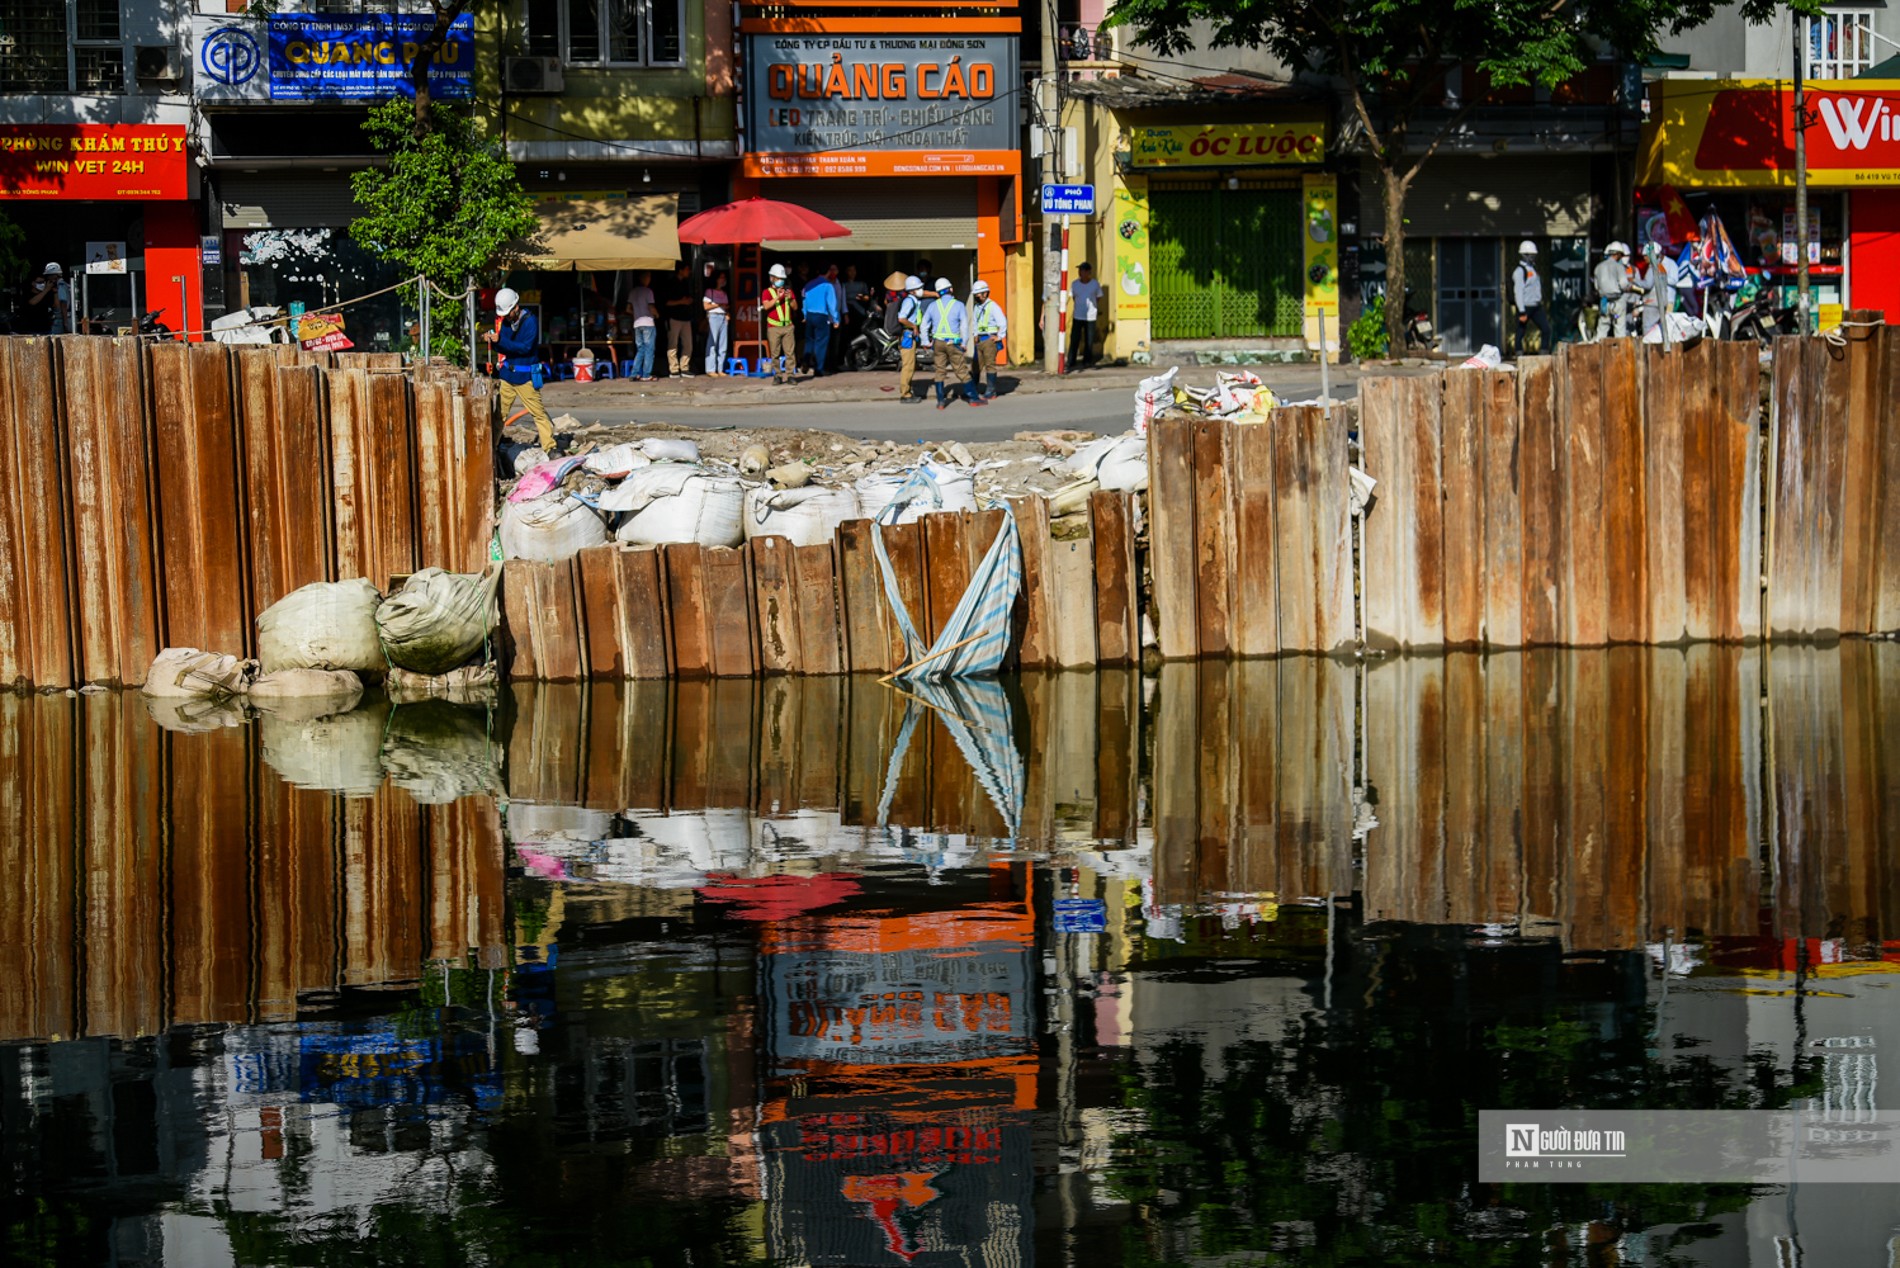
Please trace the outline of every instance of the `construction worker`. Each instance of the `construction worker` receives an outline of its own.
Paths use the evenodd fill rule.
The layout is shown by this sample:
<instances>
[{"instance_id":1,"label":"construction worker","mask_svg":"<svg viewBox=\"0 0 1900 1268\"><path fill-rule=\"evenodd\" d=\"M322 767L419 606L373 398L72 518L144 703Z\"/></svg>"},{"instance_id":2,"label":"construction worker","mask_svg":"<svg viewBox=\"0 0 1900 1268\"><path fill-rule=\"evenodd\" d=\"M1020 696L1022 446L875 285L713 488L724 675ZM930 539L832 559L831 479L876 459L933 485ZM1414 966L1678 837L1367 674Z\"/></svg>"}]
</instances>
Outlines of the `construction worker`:
<instances>
[{"instance_id":1,"label":"construction worker","mask_svg":"<svg viewBox=\"0 0 1900 1268\"><path fill-rule=\"evenodd\" d=\"M797 306L797 296L787 284L787 270L781 262L773 265L769 271L770 284L761 292L760 311L765 330L767 359L777 361L773 382L782 384L795 377L797 370L794 319Z\"/></svg>"},{"instance_id":2,"label":"construction worker","mask_svg":"<svg viewBox=\"0 0 1900 1268\"><path fill-rule=\"evenodd\" d=\"M896 307L896 320L900 329L900 365L898 398L901 403L910 403L916 399L912 392L912 384L917 366L918 344L922 340L921 325L924 313L923 293L924 283L915 274L904 277L905 293Z\"/></svg>"},{"instance_id":3,"label":"construction worker","mask_svg":"<svg viewBox=\"0 0 1900 1268\"><path fill-rule=\"evenodd\" d=\"M1534 242L1525 239L1519 246L1519 262L1512 274L1514 304L1517 310L1516 347L1514 356L1525 356L1529 326L1534 324L1541 335L1541 351L1547 355L1554 354L1555 350L1551 326L1544 310L1543 280L1537 266L1537 248Z\"/></svg>"},{"instance_id":4,"label":"construction worker","mask_svg":"<svg viewBox=\"0 0 1900 1268\"><path fill-rule=\"evenodd\" d=\"M483 340L495 346L499 401L504 417L503 427L511 425L525 412L533 418L540 448L552 454L557 438L539 391L544 373L544 360L536 317L520 305L517 291L505 287L495 294L495 329L482 333Z\"/></svg>"},{"instance_id":5,"label":"construction worker","mask_svg":"<svg viewBox=\"0 0 1900 1268\"><path fill-rule=\"evenodd\" d=\"M1628 261L1629 247L1620 241L1613 241L1605 249L1605 256L1595 269L1593 279L1599 302L1599 338L1603 333L1601 326L1608 322L1615 337L1625 337L1628 333L1628 320L1631 294L1633 289Z\"/></svg>"},{"instance_id":6,"label":"construction worker","mask_svg":"<svg viewBox=\"0 0 1900 1268\"><path fill-rule=\"evenodd\" d=\"M972 382L973 404L977 396L985 401L994 399L997 387L996 364L1007 359L1003 351L1008 329L1007 319L1002 309L990 297L990 285L985 281L979 280L973 284L969 321L973 347L975 366Z\"/></svg>"},{"instance_id":7,"label":"construction worker","mask_svg":"<svg viewBox=\"0 0 1900 1268\"><path fill-rule=\"evenodd\" d=\"M935 389L938 410L947 408L951 376L960 383L969 376L969 362L964 350L970 327L966 307L955 298L953 282L940 276L934 284L938 297L925 311L923 329L932 346L935 363ZM967 381L964 385L965 398L974 406L986 403Z\"/></svg>"}]
</instances>

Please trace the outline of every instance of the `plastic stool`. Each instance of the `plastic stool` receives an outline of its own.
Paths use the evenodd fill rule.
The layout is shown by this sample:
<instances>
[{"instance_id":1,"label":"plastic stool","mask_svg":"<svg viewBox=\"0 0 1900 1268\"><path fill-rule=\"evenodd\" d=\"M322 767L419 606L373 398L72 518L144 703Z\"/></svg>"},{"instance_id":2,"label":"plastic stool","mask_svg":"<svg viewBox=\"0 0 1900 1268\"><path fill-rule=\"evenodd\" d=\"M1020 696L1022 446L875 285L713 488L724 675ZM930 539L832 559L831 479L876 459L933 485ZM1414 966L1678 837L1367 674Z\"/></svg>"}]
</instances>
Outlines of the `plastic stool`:
<instances>
[{"instance_id":1,"label":"plastic stool","mask_svg":"<svg viewBox=\"0 0 1900 1268\"><path fill-rule=\"evenodd\" d=\"M556 362L553 367L556 373L557 381L571 381L574 376L574 370L571 362Z\"/></svg>"},{"instance_id":2,"label":"plastic stool","mask_svg":"<svg viewBox=\"0 0 1900 1268\"><path fill-rule=\"evenodd\" d=\"M748 377L751 373L745 359L741 357L728 357L724 364L724 371L727 376Z\"/></svg>"},{"instance_id":3,"label":"plastic stool","mask_svg":"<svg viewBox=\"0 0 1900 1268\"><path fill-rule=\"evenodd\" d=\"M774 377L778 373L774 358L763 357L758 360L757 368L752 376L761 378Z\"/></svg>"},{"instance_id":4,"label":"plastic stool","mask_svg":"<svg viewBox=\"0 0 1900 1268\"><path fill-rule=\"evenodd\" d=\"M635 363L631 358L618 363L619 367L618 374L621 379L630 379L635 377L634 371Z\"/></svg>"}]
</instances>

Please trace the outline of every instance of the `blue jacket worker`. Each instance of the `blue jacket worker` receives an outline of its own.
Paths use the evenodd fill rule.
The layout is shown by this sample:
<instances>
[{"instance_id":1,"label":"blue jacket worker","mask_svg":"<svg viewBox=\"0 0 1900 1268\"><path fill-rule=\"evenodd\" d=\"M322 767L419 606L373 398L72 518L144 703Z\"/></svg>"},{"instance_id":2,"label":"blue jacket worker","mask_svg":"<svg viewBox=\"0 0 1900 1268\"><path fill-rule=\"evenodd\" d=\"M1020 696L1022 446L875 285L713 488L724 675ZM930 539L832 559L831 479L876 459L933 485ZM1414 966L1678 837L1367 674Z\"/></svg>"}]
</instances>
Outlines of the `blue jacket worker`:
<instances>
[{"instance_id":1,"label":"blue jacket worker","mask_svg":"<svg viewBox=\"0 0 1900 1268\"><path fill-rule=\"evenodd\" d=\"M539 391L544 371L544 359L536 317L521 306L515 290L503 287L495 296L496 318L494 330L483 333L483 340L494 346L499 400L504 416L503 427L513 424L524 412L533 418L540 447L552 453L556 442L553 426Z\"/></svg>"},{"instance_id":2,"label":"blue jacket worker","mask_svg":"<svg viewBox=\"0 0 1900 1268\"><path fill-rule=\"evenodd\" d=\"M806 350L812 361L815 376L824 376L827 372L830 339L842 320L838 286L835 281L836 268L834 264L826 275L812 280L804 290L803 305L806 323Z\"/></svg>"}]
</instances>

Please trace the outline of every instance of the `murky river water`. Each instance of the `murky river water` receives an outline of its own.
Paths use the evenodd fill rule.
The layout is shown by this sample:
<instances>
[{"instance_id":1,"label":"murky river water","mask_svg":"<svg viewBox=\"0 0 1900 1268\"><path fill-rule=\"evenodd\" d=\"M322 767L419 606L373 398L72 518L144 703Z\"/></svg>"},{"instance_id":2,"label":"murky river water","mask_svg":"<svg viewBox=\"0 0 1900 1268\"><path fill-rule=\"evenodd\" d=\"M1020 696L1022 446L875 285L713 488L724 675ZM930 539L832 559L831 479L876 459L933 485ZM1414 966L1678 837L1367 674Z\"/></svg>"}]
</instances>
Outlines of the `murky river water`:
<instances>
[{"instance_id":1,"label":"murky river water","mask_svg":"<svg viewBox=\"0 0 1900 1268\"><path fill-rule=\"evenodd\" d=\"M518 688L498 711L414 705L311 720L167 709L162 730L138 696L0 698L0 1114L9 1258L26 1263L895 1265L1560 1264L1891 1264L1900 1240L1900 1192L1871 1186L1485 1185L1475 1180L1480 1108L1819 1106L1845 1123L1900 1102L1877 1057L1900 1043L1900 648L1850 644L1837 651L1647 650L1406 660L1369 668L1307 660L1045 678L911 699L865 680Z\"/></svg>"}]
</instances>

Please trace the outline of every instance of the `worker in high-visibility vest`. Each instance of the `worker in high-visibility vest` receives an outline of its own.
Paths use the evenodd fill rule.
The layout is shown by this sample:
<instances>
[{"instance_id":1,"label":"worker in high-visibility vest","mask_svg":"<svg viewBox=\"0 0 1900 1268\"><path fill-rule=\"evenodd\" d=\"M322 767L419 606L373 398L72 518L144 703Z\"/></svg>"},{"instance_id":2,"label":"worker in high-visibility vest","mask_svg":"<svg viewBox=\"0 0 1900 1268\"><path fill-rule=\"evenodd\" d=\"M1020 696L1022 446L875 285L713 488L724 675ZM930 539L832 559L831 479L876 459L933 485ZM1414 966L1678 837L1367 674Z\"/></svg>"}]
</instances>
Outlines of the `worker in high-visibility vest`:
<instances>
[{"instance_id":1,"label":"worker in high-visibility vest","mask_svg":"<svg viewBox=\"0 0 1900 1268\"><path fill-rule=\"evenodd\" d=\"M935 391L938 409L947 408L950 383L967 380L970 365L964 350L970 328L966 307L954 296L954 285L948 278L939 277L934 285L939 297L925 309L923 329L932 346L935 363ZM986 402L965 382L965 396L971 405L980 405Z\"/></svg>"},{"instance_id":2,"label":"worker in high-visibility vest","mask_svg":"<svg viewBox=\"0 0 1900 1268\"><path fill-rule=\"evenodd\" d=\"M979 280L973 284L969 321L970 336L974 341L974 355L975 369L971 385L972 391L985 400L995 399L997 387L996 367L999 361L1007 362L1004 348L1008 330L1007 318L1000 306L991 299L989 282Z\"/></svg>"},{"instance_id":3,"label":"worker in high-visibility vest","mask_svg":"<svg viewBox=\"0 0 1900 1268\"><path fill-rule=\"evenodd\" d=\"M787 283L787 271L783 263L775 263L769 270L770 283L760 294L760 311L764 327L767 359L776 361L774 383L783 383L796 376L796 354L793 322L798 303L796 294Z\"/></svg>"},{"instance_id":4,"label":"worker in high-visibility vest","mask_svg":"<svg viewBox=\"0 0 1900 1268\"><path fill-rule=\"evenodd\" d=\"M498 397L506 428L525 412L533 418L540 448L551 453L556 445L555 431L539 391L545 369L536 316L521 306L516 290L502 287L495 295L496 326L481 337L495 347Z\"/></svg>"}]
</instances>

